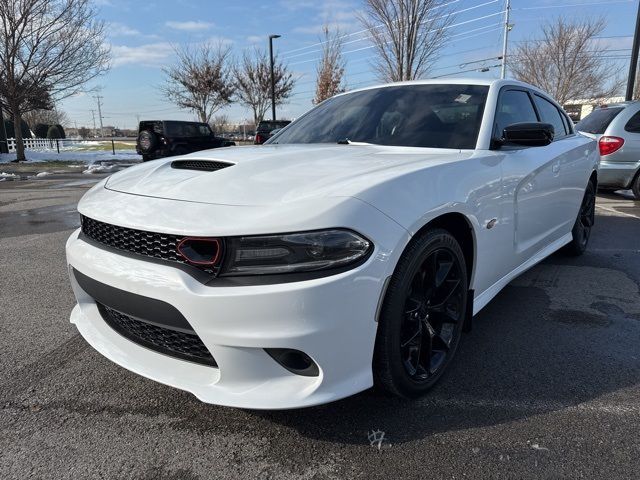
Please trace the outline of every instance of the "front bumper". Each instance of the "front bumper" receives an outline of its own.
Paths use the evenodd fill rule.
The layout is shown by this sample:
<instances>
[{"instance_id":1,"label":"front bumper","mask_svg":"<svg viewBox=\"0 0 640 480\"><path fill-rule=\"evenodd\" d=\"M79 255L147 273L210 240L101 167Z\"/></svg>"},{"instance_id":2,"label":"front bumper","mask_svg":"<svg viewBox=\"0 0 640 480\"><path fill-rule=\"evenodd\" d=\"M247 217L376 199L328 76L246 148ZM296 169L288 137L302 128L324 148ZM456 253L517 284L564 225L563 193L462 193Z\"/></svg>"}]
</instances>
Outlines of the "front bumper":
<instances>
[{"instance_id":1,"label":"front bumper","mask_svg":"<svg viewBox=\"0 0 640 480\"><path fill-rule=\"evenodd\" d=\"M364 390L372 385L371 365L376 329L376 313L389 267L389 253L377 249L366 263L352 270L327 277L291 283L244 286L206 286L178 268L117 254L84 241L76 230L67 243L68 266L98 282L135 294L169 303L184 316L215 359L218 368L198 364L153 351L130 341L111 328L102 317L95 300L82 289L71 273L71 282L78 304L72 311L71 319L85 339L99 352L119 365L146 377L190 392L205 402L244 408L281 409L301 407L330 402ZM319 375L314 377L297 375L287 370L270 357L264 348L288 348L303 351L319 366Z\"/></svg>"},{"instance_id":2,"label":"front bumper","mask_svg":"<svg viewBox=\"0 0 640 480\"><path fill-rule=\"evenodd\" d=\"M616 187L625 189L630 188L632 182L636 174L640 169L640 162L609 162L601 159L598 174L598 185L604 187Z\"/></svg>"}]
</instances>

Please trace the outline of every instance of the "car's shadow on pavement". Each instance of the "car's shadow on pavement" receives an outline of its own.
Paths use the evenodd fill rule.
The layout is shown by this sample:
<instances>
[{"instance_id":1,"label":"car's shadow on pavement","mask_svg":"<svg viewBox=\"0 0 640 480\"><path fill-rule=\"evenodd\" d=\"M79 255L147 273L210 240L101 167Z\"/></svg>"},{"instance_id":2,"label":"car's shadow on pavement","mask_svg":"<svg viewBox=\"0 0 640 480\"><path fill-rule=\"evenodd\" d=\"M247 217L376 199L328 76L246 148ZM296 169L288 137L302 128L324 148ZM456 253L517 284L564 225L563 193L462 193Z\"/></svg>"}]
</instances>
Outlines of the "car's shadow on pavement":
<instances>
[{"instance_id":1,"label":"car's shadow on pavement","mask_svg":"<svg viewBox=\"0 0 640 480\"><path fill-rule=\"evenodd\" d=\"M572 408L585 411L612 410L597 399L640 382L640 360L636 354L640 331L640 302L637 283L620 271L612 268L607 258L612 254L588 254L578 259L557 253L508 286L474 318L473 331L465 336L452 368L433 391L422 399L414 401L392 398L373 390L328 405L293 411L255 412L251 414L294 429L302 435L329 441L363 443L367 430L382 430L393 443L407 442L440 432L504 423L537 414ZM597 223L600 227L638 235L640 230L636 219L620 217L599 217Z\"/></svg>"},{"instance_id":2,"label":"car's shadow on pavement","mask_svg":"<svg viewBox=\"0 0 640 480\"><path fill-rule=\"evenodd\" d=\"M363 443L364 430L382 430L393 443L407 442L443 431L466 429L516 420L522 417L575 406L638 383L640 376L640 361L629 353L636 351L640 323L637 319L593 314L577 311L550 310L548 298L541 289L509 286L475 318L474 329L464 340L455 363L438 387L422 400L414 401L391 398L371 390L345 400L323 406L294 411L256 412L252 414L295 429L302 435L329 441Z\"/></svg>"}]
</instances>

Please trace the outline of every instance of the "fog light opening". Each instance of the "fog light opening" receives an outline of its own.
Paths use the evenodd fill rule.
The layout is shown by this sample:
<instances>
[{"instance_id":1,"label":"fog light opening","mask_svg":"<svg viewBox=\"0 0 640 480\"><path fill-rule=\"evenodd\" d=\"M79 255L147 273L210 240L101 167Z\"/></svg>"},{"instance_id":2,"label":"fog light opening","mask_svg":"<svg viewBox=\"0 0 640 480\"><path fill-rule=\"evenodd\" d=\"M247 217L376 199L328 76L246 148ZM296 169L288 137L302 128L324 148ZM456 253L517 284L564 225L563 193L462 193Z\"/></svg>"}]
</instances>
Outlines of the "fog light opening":
<instances>
[{"instance_id":1,"label":"fog light opening","mask_svg":"<svg viewBox=\"0 0 640 480\"><path fill-rule=\"evenodd\" d=\"M317 365L308 355L301 351L292 349L274 348L268 348L264 350L279 364L292 373L303 376L319 376L319 369Z\"/></svg>"}]
</instances>

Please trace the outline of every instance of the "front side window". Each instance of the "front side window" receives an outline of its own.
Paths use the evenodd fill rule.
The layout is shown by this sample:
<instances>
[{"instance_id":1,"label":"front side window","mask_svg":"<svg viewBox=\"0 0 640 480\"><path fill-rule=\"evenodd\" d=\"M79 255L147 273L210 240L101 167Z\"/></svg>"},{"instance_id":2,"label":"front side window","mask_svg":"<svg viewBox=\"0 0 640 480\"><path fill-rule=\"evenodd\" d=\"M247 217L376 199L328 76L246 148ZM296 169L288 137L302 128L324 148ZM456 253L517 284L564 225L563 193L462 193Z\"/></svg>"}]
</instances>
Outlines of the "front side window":
<instances>
[{"instance_id":1,"label":"front side window","mask_svg":"<svg viewBox=\"0 0 640 480\"><path fill-rule=\"evenodd\" d=\"M494 136L497 138L502 138L504 129L508 126L517 123L526 123L538 121L536 113L527 92L520 90L508 90L501 93L499 98L495 122L495 131Z\"/></svg>"},{"instance_id":2,"label":"front side window","mask_svg":"<svg viewBox=\"0 0 640 480\"><path fill-rule=\"evenodd\" d=\"M279 134L273 143L284 144L336 143L349 141L394 146L470 149L475 148L489 87L477 85L426 84L384 87L350 93L329 99L289 126Z\"/></svg>"},{"instance_id":3,"label":"front side window","mask_svg":"<svg viewBox=\"0 0 640 480\"><path fill-rule=\"evenodd\" d=\"M560 112L555 105L539 95L534 95L534 100L541 117L541 121L553 125L554 129L554 139L558 139L566 136L565 123L564 123Z\"/></svg>"}]
</instances>

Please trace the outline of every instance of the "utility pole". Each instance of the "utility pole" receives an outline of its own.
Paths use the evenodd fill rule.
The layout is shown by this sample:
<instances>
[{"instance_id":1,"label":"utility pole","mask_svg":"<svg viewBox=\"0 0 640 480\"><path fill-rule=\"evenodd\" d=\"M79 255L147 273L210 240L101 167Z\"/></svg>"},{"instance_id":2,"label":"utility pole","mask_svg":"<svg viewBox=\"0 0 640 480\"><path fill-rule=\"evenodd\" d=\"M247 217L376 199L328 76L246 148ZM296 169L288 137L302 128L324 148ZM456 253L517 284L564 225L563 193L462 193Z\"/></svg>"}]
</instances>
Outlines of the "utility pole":
<instances>
[{"instance_id":1,"label":"utility pole","mask_svg":"<svg viewBox=\"0 0 640 480\"><path fill-rule=\"evenodd\" d=\"M270 63L271 87L272 119L275 123L276 119L275 89L274 70L273 42L273 40L281 37L281 35L277 35L273 34L274 35L269 35L269 41Z\"/></svg>"},{"instance_id":2,"label":"utility pole","mask_svg":"<svg viewBox=\"0 0 640 480\"><path fill-rule=\"evenodd\" d=\"M105 97L98 95L97 94L94 98L97 100L98 112L100 127L100 137L104 139L103 123L103 119L101 111L101 99Z\"/></svg>"},{"instance_id":3,"label":"utility pole","mask_svg":"<svg viewBox=\"0 0 640 480\"><path fill-rule=\"evenodd\" d=\"M93 128L94 136L95 136L97 132L96 129L95 114L95 110L91 110L93 122Z\"/></svg>"},{"instance_id":4,"label":"utility pole","mask_svg":"<svg viewBox=\"0 0 640 480\"><path fill-rule=\"evenodd\" d=\"M638 8L632 51L630 62L629 73L625 98L626 102L633 99L634 88L635 84L638 58L640 47L640 2Z\"/></svg>"},{"instance_id":5,"label":"utility pole","mask_svg":"<svg viewBox=\"0 0 640 480\"><path fill-rule=\"evenodd\" d=\"M511 2L510 0L506 0L505 19L504 27L503 44L502 56L501 73L501 79L506 79L506 66L507 58L508 40L508 36L509 32L512 28L509 23L510 18Z\"/></svg>"}]
</instances>

